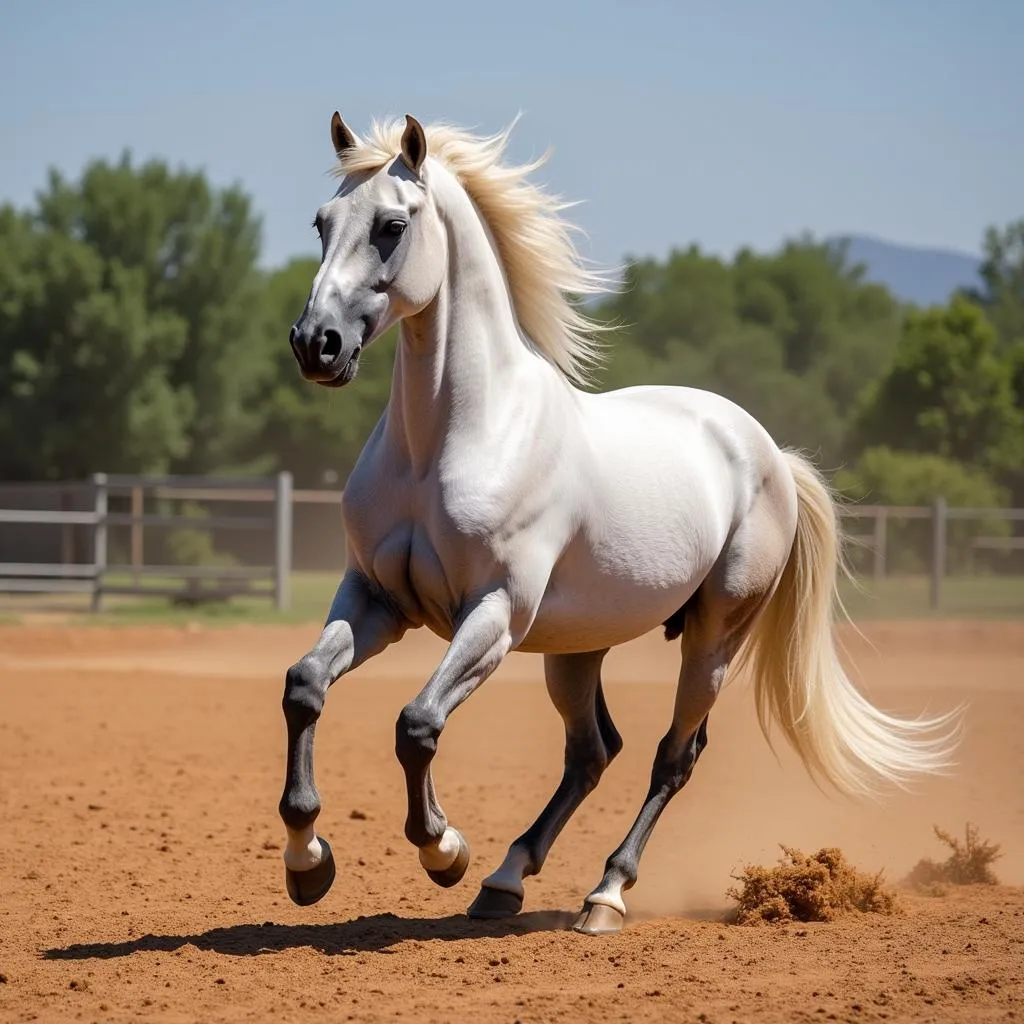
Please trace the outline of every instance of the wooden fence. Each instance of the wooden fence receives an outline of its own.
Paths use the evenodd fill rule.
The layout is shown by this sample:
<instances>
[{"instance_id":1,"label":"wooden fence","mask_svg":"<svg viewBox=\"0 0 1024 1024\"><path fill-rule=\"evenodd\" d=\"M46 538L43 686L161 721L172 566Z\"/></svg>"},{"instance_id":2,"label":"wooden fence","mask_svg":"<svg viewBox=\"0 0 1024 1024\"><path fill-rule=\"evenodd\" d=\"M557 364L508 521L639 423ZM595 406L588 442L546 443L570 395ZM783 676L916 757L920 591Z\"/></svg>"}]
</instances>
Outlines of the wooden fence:
<instances>
[{"instance_id":1,"label":"wooden fence","mask_svg":"<svg viewBox=\"0 0 1024 1024\"><path fill-rule=\"evenodd\" d=\"M938 497L928 506L847 505L842 508L842 518L852 520L872 520L871 534L857 534L857 543L872 553L872 577L878 581L888 574L887 560L889 545L888 536L890 523L895 520L930 520L931 539L929 564L930 606L934 609L941 607L942 584L947 574L948 530L950 521L1024 521L1024 509L949 507L944 498ZM972 568L974 552L984 550L1014 551L1024 549L1024 536L979 537L972 538L969 549Z\"/></svg>"},{"instance_id":2,"label":"wooden fence","mask_svg":"<svg viewBox=\"0 0 1024 1024\"><path fill-rule=\"evenodd\" d=\"M91 560L87 562L0 562L0 593L89 593L93 610L102 609L104 595L151 595L202 600L248 594L272 598L279 611L290 607L293 490L291 473L283 472L270 479L118 475L94 474L91 481L92 509L85 511L22 509L0 509L0 523L91 527ZM144 564L143 543L145 527L168 527L200 531L221 530L256 530L273 534L273 563L268 566ZM234 516L221 515L205 516L144 512L146 495L156 499L187 500L199 489L209 498L247 502L255 495L266 499L271 508L256 515ZM108 555L108 531L113 525L130 527L130 558L127 564L111 564ZM111 512L110 499L118 494L130 496L129 512Z\"/></svg>"}]
</instances>

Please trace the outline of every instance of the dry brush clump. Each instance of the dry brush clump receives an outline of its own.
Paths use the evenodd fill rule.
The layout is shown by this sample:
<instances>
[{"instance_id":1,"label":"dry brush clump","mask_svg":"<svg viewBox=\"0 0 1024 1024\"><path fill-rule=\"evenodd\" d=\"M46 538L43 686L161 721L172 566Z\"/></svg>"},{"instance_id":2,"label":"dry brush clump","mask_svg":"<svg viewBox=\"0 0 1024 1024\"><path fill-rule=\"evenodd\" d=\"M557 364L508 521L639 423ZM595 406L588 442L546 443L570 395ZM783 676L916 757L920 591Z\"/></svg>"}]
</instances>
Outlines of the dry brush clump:
<instances>
[{"instance_id":1,"label":"dry brush clump","mask_svg":"<svg viewBox=\"0 0 1024 1024\"><path fill-rule=\"evenodd\" d=\"M942 895L949 885L998 884L998 880L991 867L992 863L1002 855L999 845L980 838L977 826L967 822L963 842L937 826L933 826L936 837L950 849L950 857L939 863L927 857L919 861L905 879L903 884L917 891L932 895Z\"/></svg>"},{"instance_id":2,"label":"dry brush clump","mask_svg":"<svg viewBox=\"0 0 1024 1024\"><path fill-rule=\"evenodd\" d=\"M740 875L734 877L741 885L728 888L727 896L737 902L736 923L748 925L794 921L809 922L827 922L849 912L892 914L898 910L895 894L882 883L882 874L872 875L857 871L838 848L824 848L809 856L796 849L780 844L785 855L775 868L748 865Z\"/></svg>"}]
</instances>

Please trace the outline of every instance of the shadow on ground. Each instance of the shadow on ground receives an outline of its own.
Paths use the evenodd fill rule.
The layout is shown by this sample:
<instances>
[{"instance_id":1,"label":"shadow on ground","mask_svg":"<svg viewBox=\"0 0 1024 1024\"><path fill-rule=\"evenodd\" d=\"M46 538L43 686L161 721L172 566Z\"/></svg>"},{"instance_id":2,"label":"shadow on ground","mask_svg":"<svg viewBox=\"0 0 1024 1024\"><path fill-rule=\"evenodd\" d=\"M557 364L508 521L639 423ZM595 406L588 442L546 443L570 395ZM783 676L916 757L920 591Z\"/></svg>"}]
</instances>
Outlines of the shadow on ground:
<instances>
[{"instance_id":1,"label":"shadow on ground","mask_svg":"<svg viewBox=\"0 0 1024 1024\"><path fill-rule=\"evenodd\" d=\"M540 911L521 914L513 918L490 921L472 920L460 914L438 918L405 918L390 914L380 914L341 923L315 925L239 924L190 935L146 935L124 942L74 944L45 950L42 958L49 960L111 959L130 956L138 952L170 952L187 945L232 956L254 956L304 947L314 948L328 955L353 955L360 952L384 952L408 940L453 940L503 937L535 932L565 930L571 926L576 915L555 911Z\"/></svg>"}]
</instances>

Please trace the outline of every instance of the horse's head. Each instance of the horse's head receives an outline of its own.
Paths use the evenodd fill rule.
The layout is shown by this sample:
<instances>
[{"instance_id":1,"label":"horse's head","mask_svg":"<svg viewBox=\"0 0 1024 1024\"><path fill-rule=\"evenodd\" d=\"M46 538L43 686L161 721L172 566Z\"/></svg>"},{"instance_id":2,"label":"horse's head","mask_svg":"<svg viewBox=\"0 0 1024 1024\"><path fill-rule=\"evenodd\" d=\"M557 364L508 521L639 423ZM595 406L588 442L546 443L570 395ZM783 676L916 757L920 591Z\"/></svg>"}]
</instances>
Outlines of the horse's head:
<instances>
[{"instance_id":1,"label":"horse's head","mask_svg":"<svg viewBox=\"0 0 1024 1024\"><path fill-rule=\"evenodd\" d=\"M314 223L322 242L322 261L303 312L291 330L289 340L303 376L324 386L339 387L355 378L362 349L397 321L421 311L437 295L444 272L446 239L441 221L428 196L422 172L427 153L426 137L419 122L408 116L399 156L378 167L362 170L353 158L361 144L336 111L331 122L331 139L344 169L351 166L335 196L318 210Z\"/></svg>"}]
</instances>

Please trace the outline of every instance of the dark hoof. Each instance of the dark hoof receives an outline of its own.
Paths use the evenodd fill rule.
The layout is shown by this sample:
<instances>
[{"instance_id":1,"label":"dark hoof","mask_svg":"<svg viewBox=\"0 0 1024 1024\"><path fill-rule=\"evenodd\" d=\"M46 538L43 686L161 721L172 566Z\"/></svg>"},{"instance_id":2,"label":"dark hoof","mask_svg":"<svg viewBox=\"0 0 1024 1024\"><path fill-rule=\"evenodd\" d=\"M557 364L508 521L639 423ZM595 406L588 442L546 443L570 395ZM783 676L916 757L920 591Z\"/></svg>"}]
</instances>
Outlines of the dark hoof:
<instances>
[{"instance_id":1,"label":"dark hoof","mask_svg":"<svg viewBox=\"0 0 1024 1024\"><path fill-rule=\"evenodd\" d=\"M464 836L458 830L453 828L459 838L459 851L453 863L445 869L441 870L426 869L427 876L439 886L446 888L452 887L461 881L470 863L470 847Z\"/></svg>"},{"instance_id":2,"label":"dark hoof","mask_svg":"<svg viewBox=\"0 0 1024 1024\"><path fill-rule=\"evenodd\" d=\"M603 904L584 903L583 909L573 926L573 930L582 934L595 935L615 933L623 929L625 916L616 909Z\"/></svg>"},{"instance_id":3,"label":"dark hoof","mask_svg":"<svg viewBox=\"0 0 1024 1024\"><path fill-rule=\"evenodd\" d=\"M515 916L521 911L523 904L523 897L513 893L484 886L466 912L470 918L488 919L504 918Z\"/></svg>"},{"instance_id":4,"label":"dark hoof","mask_svg":"<svg viewBox=\"0 0 1024 1024\"><path fill-rule=\"evenodd\" d=\"M296 871L286 868L286 886L289 897L299 906L308 906L316 903L328 892L335 879L336 871L335 863L331 849L326 840L319 836L319 841L325 856L316 867L303 871Z\"/></svg>"}]
</instances>

